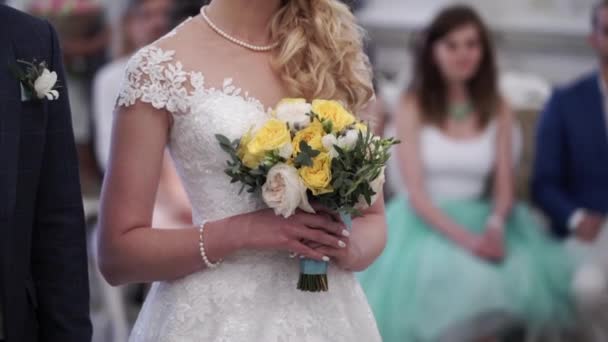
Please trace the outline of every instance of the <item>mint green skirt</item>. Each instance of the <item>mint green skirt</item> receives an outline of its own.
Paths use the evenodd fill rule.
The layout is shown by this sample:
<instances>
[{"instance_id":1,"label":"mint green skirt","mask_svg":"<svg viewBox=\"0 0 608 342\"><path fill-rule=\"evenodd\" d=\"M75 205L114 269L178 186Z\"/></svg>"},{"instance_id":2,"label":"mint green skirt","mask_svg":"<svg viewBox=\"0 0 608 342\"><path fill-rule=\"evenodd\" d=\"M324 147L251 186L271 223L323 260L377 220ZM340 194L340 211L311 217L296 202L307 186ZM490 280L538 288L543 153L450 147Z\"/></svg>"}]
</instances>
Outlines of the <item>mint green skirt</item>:
<instances>
[{"instance_id":1,"label":"mint green skirt","mask_svg":"<svg viewBox=\"0 0 608 342\"><path fill-rule=\"evenodd\" d=\"M435 341L448 329L488 313L501 312L521 320L532 329L568 327L573 319L573 302L570 289L573 266L571 259L560 244L552 240L541 229L524 206L520 205L515 207L507 223L506 236L507 257L499 264L490 263L474 256L437 232L420 219L409 206L406 199L400 198L387 205L387 216L389 229L387 246L379 259L366 271L358 275L376 318L384 342L402 342ZM477 233L482 232L491 210L490 203L482 201L454 201L440 205L440 209L461 225Z\"/></svg>"}]
</instances>

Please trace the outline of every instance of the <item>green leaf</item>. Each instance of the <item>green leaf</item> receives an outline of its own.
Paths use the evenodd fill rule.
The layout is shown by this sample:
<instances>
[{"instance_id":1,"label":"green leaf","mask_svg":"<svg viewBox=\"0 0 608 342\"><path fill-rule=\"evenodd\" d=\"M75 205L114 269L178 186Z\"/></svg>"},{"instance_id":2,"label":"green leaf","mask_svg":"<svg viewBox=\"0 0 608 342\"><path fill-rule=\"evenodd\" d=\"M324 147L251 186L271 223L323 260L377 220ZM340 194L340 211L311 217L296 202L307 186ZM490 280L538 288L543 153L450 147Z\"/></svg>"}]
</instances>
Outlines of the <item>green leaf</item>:
<instances>
[{"instance_id":1,"label":"green leaf","mask_svg":"<svg viewBox=\"0 0 608 342\"><path fill-rule=\"evenodd\" d=\"M334 189L337 189L341 187L343 183L343 178L341 177L335 177L332 185Z\"/></svg>"},{"instance_id":2,"label":"green leaf","mask_svg":"<svg viewBox=\"0 0 608 342\"><path fill-rule=\"evenodd\" d=\"M323 128L325 132L326 133L328 134L332 132L333 130L333 121L329 120L324 120L322 123Z\"/></svg>"},{"instance_id":3,"label":"green leaf","mask_svg":"<svg viewBox=\"0 0 608 342\"><path fill-rule=\"evenodd\" d=\"M11 73L16 79L20 81L24 81L25 77L25 74L22 69L17 66L18 65L9 64L8 68Z\"/></svg>"},{"instance_id":4,"label":"green leaf","mask_svg":"<svg viewBox=\"0 0 608 342\"><path fill-rule=\"evenodd\" d=\"M220 134L216 134L215 136L218 141L221 145L226 145L230 146L232 145L230 140L225 136Z\"/></svg>"},{"instance_id":5,"label":"green leaf","mask_svg":"<svg viewBox=\"0 0 608 342\"><path fill-rule=\"evenodd\" d=\"M296 164L311 167L313 164L313 158L317 157L320 153L320 151L314 150L306 141L300 141L300 152L294 161Z\"/></svg>"},{"instance_id":6,"label":"green leaf","mask_svg":"<svg viewBox=\"0 0 608 342\"><path fill-rule=\"evenodd\" d=\"M264 175L264 172L262 170L258 169L255 169L251 171L250 174L254 176L260 176Z\"/></svg>"},{"instance_id":7,"label":"green leaf","mask_svg":"<svg viewBox=\"0 0 608 342\"><path fill-rule=\"evenodd\" d=\"M29 68L35 68L36 66L35 64L24 60L18 59L17 62L21 64L25 65Z\"/></svg>"},{"instance_id":8,"label":"green leaf","mask_svg":"<svg viewBox=\"0 0 608 342\"><path fill-rule=\"evenodd\" d=\"M232 156L233 152L234 154L234 148L233 150L232 146L221 144L220 143L220 147L223 151Z\"/></svg>"}]
</instances>

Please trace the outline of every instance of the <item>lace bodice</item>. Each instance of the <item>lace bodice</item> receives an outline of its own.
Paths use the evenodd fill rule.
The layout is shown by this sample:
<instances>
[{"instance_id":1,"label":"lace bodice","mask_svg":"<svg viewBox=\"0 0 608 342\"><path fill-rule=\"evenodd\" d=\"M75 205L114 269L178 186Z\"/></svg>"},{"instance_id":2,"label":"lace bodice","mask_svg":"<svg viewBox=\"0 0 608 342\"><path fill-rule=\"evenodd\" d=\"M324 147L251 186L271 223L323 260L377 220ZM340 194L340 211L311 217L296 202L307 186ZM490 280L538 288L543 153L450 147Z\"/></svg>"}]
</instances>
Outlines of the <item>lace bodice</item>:
<instances>
[{"instance_id":1,"label":"lace bodice","mask_svg":"<svg viewBox=\"0 0 608 342\"><path fill-rule=\"evenodd\" d=\"M154 283L133 331L130 341L309 341L313 342L336 341L380 341L377 329L364 295L352 274L330 266L330 292L325 294L310 294L297 291L296 286L299 271L298 262L283 253L241 252L225 260L219 268L200 272L174 282ZM239 184L231 184L224 172L227 156L219 147L214 135L222 134L231 139L238 139L252 126L262 123L269 117L261 102L236 86L230 77L226 77L221 88L208 87L203 73L185 69L174 51L163 49L156 43L137 52L129 62L118 100L118 106L127 107L140 103L151 107L161 115L169 113L173 119L168 146L192 205L194 224L258 210L263 207L261 200L246 193L239 195Z\"/></svg>"},{"instance_id":2,"label":"lace bodice","mask_svg":"<svg viewBox=\"0 0 608 342\"><path fill-rule=\"evenodd\" d=\"M261 103L234 85L231 78L226 78L221 88L206 88L204 75L200 72L186 71L180 62L174 60L175 51L166 51L156 46L152 45L142 49L132 58L127 67L126 80L120 92L118 106L129 106L139 101L149 104L159 110L166 110L172 115L173 121L170 137L169 148L192 205L194 222L198 224L205 220L214 220L261 208L259 201L248 195L239 196L240 187L234 184L230 186L223 171L226 165L227 156L219 147L214 134L222 134L232 139L240 138L251 126L267 120L267 114Z\"/></svg>"}]
</instances>

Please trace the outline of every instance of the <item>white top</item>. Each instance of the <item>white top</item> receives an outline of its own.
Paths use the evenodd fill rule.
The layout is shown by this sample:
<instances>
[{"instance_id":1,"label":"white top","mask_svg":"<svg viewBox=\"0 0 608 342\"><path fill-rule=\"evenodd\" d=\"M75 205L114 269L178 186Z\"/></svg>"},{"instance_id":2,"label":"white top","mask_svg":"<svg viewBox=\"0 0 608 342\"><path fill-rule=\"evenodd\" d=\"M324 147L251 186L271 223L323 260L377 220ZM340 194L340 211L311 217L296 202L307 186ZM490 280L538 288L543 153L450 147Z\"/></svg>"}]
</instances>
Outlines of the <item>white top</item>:
<instances>
[{"instance_id":1,"label":"white top","mask_svg":"<svg viewBox=\"0 0 608 342\"><path fill-rule=\"evenodd\" d=\"M434 201L446 200L471 199L477 199L488 193L489 180L495 168L498 127L496 121L491 121L483 131L473 138L459 139L450 137L434 126L426 125L420 133L420 154L423 165L426 190ZM513 164L516 170L521 157L523 148L523 138L520 125L516 124L513 128L512 142Z\"/></svg>"},{"instance_id":2,"label":"white top","mask_svg":"<svg viewBox=\"0 0 608 342\"><path fill-rule=\"evenodd\" d=\"M448 136L434 126L425 126L422 130L420 136L420 153L423 166L426 185L426 189L433 199L473 199L481 197L485 190L488 178L493 169L496 157L496 125L493 121L476 137L465 139L456 139Z\"/></svg>"},{"instance_id":3,"label":"white top","mask_svg":"<svg viewBox=\"0 0 608 342\"><path fill-rule=\"evenodd\" d=\"M432 199L438 200L445 199L465 199L478 198L487 191L488 180L494 168L497 138L497 122L491 122L486 128L475 137L466 139L451 138L436 127L428 125L422 128L420 135L420 151L426 187ZM390 185L395 192L407 194L400 161L397 154L393 154L388 163L387 172ZM512 142L513 162L517 177L517 170L523 151L523 134L520 124L516 123L513 128ZM393 136L397 134L393 126L384 133L388 136Z\"/></svg>"},{"instance_id":4,"label":"white top","mask_svg":"<svg viewBox=\"0 0 608 342\"><path fill-rule=\"evenodd\" d=\"M296 289L299 272L299 261L288 257L288 253L245 251L227 258L218 268L203 271L172 282L156 282L152 287L133 330L131 341L161 341L165 342L190 341L271 341L336 342L356 341L379 342L380 338L374 319L363 292L353 274L333 266L328 270L330 292L313 294L301 292ZM157 115L172 114L173 120L169 140L169 148L193 208L193 221L196 226L206 220L216 220L258 210L264 207L260 198L245 194L239 194L240 184L231 184L224 171L228 155L221 149L214 135L223 134L232 140L243 136L252 125L260 124L269 118L261 102L240 89L228 75L220 88L209 87L203 73L193 70L185 70L176 51L166 50L152 44L138 52L129 63L118 101L119 106L130 106L139 101L159 110ZM164 39L170 40L173 33Z\"/></svg>"},{"instance_id":5,"label":"white top","mask_svg":"<svg viewBox=\"0 0 608 342\"><path fill-rule=\"evenodd\" d=\"M128 60L128 58L122 58L108 64L99 71L95 77L93 85L93 119L95 127L95 151L98 164L104 172L107 167L110 151L113 116L120 85L124 75Z\"/></svg>"}]
</instances>

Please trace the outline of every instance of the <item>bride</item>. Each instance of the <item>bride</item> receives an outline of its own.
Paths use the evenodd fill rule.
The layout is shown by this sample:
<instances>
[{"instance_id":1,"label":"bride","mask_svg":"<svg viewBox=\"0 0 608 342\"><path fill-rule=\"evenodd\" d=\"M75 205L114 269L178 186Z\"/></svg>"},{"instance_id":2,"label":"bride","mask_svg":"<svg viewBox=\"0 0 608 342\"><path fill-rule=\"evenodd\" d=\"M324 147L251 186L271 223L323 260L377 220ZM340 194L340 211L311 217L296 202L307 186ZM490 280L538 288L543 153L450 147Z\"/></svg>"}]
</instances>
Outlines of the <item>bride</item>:
<instances>
[{"instance_id":1,"label":"bride","mask_svg":"<svg viewBox=\"0 0 608 342\"><path fill-rule=\"evenodd\" d=\"M336 0L214 0L195 17L187 20L167 36L139 51L130 61L120 92L114 126L111 159L103 190L99 254L101 271L112 285L136 282L154 282L131 336L132 341L380 341L376 325L365 298L352 272L366 269L382 251L385 241L384 204L380 201L356 220L351 234L345 231L345 226L327 214L312 215L301 212L286 220L267 210L255 196L239 195L239 186L231 184L223 172L226 157L213 137L219 132L234 140L269 116L267 109L284 97L327 98L342 100L353 112L362 113L373 96L370 69L362 51L361 31L347 7ZM159 229L151 227L152 213L164 149L167 144L193 207L193 227L184 229ZM332 260L329 272L330 291L322 294L299 292L296 287L300 267L293 254L319 260Z\"/></svg>"}]
</instances>

